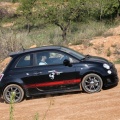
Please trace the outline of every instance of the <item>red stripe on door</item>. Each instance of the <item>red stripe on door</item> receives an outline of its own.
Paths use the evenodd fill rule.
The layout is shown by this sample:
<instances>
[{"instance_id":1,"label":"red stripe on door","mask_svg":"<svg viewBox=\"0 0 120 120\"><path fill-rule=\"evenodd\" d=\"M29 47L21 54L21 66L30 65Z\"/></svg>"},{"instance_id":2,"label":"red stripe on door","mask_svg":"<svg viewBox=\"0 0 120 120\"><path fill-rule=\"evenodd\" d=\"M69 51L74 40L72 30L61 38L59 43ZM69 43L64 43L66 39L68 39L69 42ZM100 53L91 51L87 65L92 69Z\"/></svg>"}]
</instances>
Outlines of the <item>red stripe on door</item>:
<instances>
[{"instance_id":1,"label":"red stripe on door","mask_svg":"<svg viewBox=\"0 0 120 120\"><path fill-rule=\"evenodd\" d=\"M53 86L62 85L71 84L80 83L81 80L79 79L74 79L72 80L65 80L61 81L49 82L44 83L32 84L25 85L26 88L31 88L40 87L44 87Z\"/></svg>"}]
</instances>

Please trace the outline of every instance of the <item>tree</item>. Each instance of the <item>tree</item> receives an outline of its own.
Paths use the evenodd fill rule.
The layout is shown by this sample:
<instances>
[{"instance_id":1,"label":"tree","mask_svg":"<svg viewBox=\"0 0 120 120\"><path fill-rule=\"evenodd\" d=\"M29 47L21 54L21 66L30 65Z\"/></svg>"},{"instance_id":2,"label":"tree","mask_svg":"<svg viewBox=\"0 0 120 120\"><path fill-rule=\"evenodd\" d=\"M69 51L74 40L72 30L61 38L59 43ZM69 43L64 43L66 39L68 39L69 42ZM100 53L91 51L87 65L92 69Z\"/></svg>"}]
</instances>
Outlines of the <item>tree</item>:
<instances>
[{"instance_id":1,"label":"tree","mask_svg":"<svg viewBox=\"0 0 120 120\"><path fill-rule=\"evenodd\" d=\"M51 0L49 4L49 2L45 2L45 0L42 4L43 7L44 5L44 10L42 14L41 13L42 12L37 12L41 14L40 15L40 16L50 23L51 23L59 27L60 27L60 28L62 31L62 38L65 43L67 39L66 35L67 37L67 32L70 26L71 22L79 18L82 18L84 15L83 16L84 12L84 0L75 0L77 1L71 0L58 0L60 1L55 0Z\"/></svg>"},{"instance_id":2,"label":"tree","mask_svg":"<svg viewBox=\"0 0 120 120\"><path fill-rule=\"evenodd\" d=\"M89 16L92 18L94 18L98 20L102 21L102 18L104 15L106 7L109 1L107 0L88 0L86 3L86 8L89 13ZM93 8L93 6L94 6L94 7Z\"/></svg>"},{"instance_id":3,"label":"tree","mask_svg":"<svg viewBox=\"0 0 120 120\"><path fill-rule=\"evenodd\" d=\"M120 0L118 0L117 13L117 18L119 18L120 16Z\"/></svg>"},{"instance_id":4,"label":"tree","mask_svg":"<svg viewBox=\"0 0 120 120\"><path fill-rule=\"evenodd\" d=\"M34 22L34 10L33 9L35 5L36 0L21 0L20 3L21 3L18 9L19 19L18 23L20 24L24 24L24 26L26 26L29 33L31 29L30 27L33 26Z\"/></svg>"},{"instance_id":5,"label":"tree","mask_svg":"<svg viewBox=\"0 0 120 120\"><path fill-rule=\"evenodd\" d=\"M95 2L96 6L95 4L95 9L96 9L99 16L100 21L101 20L103 19L107 19L111 18L111 20L112 20L117 17L119 17L120 11L120 0L110 0L112 1L106 0L96 0Z\"/></svg>"}]
</instances>

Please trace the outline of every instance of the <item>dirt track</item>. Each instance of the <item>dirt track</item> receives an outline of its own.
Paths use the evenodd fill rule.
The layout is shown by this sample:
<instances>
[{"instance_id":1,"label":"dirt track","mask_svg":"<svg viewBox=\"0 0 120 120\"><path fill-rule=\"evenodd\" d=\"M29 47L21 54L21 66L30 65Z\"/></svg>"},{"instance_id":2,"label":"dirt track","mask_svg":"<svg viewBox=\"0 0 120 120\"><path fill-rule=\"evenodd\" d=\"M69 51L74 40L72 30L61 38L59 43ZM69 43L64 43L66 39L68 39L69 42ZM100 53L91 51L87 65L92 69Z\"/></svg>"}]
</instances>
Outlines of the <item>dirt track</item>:
<instances>
[{"instance_id":1,"label":"dirt track","mask_svg":"<svg viewBox=\"0 0 120 120\"><path fill-rule=\"evenodd\" d=\"M101 92L93 94L89 94L77 92L73 93L58 95L50 97L46 97L30 99L31 100L24 100L23 102L14 105L15 110L14 111L14 116L15 120L35 120L35 117L34 117L38 112L39 116L39 120L43 120L44 114L45 116L45 118L44 120L120 120L120 82L119 85L111 89L106 90L102 90ZM4 103L3 104L3 100L0 100L0 120L9 120L9 105ZM119 79L120 77L120 65L115 66L117 67L119 75ZM47 110L47 112L46 116L45 114L46 112Z\"/></svg>"}]
</instances>

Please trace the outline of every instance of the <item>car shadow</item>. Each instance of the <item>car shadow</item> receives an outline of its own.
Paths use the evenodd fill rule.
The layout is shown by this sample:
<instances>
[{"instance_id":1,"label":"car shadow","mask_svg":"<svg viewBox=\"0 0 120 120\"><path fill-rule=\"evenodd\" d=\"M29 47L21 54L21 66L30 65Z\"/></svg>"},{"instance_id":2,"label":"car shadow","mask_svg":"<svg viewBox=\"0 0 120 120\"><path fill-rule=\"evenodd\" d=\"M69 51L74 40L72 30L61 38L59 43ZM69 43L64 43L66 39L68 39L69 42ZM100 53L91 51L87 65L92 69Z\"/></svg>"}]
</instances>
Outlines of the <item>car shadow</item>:
<instances>
[{"instance_id":1,"label":"car shadow","mask_svg":"<svg viewBox=\"0 0 120 120\"><path fill-rule=\"evenodd\" d=\"M53 97L64 96L68 95L77 94L84 93L81 91L74 91L74 92L60 93L49 94L43 95L38 95L26 98L26 100L30 100L34 99L45 98Z\"/></svg>"},{"instance_id":2,"label":"car shadow","mask_svg":"<svg viewBox=\"0 0 120 120\"><path fill-rule=\"evenodd\" d=\"M29 100L43 98L47 98L51 97L64 96L68 95L77 94L84 93L81 91L74 91L74 92L60 93L48 94L44 95L46 94L40 95L38 95L30 97L25 98L25 100ZM5 103L4 99L1 97L0 99L0 103Z\"/></svg>"}]
</instances>

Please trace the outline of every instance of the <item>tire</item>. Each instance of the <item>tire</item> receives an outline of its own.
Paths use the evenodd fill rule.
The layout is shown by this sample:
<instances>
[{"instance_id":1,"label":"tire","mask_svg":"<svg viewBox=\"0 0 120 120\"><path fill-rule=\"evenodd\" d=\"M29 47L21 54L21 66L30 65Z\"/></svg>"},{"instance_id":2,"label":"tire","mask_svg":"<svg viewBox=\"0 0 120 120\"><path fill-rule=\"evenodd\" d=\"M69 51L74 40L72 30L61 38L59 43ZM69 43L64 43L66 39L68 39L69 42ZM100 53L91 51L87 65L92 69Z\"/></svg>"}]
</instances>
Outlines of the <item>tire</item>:
<instances>
[{"instance_id":1,"label":"tire","mask_svg":"<svg viewBox=\"0 0 120 120\"><path fill-rule=\"evenodd\" d=\"M90 73L92 74L88 74L83 78L82 83L82 87L85 92L90 93L95 93L101 91L101 90L103 86L103 82L100 76L96 74Z\"/></svg>"},{"instance_id":2,"label":"tire","mask_svg":"<svg viewBox=\"0 0 120 120\"><path fill-rule=\"evenodd\" d=\"M11 97L14 97L10 95L13 93L14 93L14 96L15 94L13 101L14 99L13 103L18 103L22 101L24 97L24 91L19 85L15 84L11 84L7 86L6 86L3 92L3 97L6 103L11 103Z\"/></svg>"}]
</instances>

